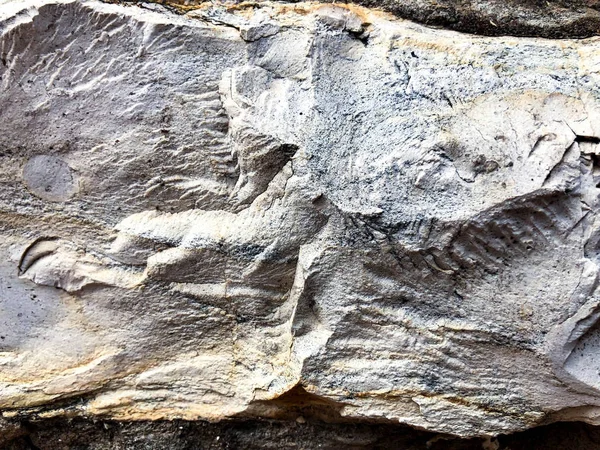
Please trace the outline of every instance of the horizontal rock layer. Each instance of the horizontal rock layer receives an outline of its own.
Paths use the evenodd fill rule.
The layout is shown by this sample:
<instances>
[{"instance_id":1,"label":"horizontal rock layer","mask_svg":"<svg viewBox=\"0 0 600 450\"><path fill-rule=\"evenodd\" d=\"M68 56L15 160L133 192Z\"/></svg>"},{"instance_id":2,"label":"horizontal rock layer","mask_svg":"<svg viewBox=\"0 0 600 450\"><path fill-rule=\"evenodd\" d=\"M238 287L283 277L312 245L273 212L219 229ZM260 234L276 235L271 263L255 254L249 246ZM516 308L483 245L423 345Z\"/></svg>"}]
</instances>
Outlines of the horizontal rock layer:
<instances>
[{"instance_id":1,"label":"horizontal rock layer","mask_svg":"<svg viewBox=\"0 0 600 450\"><path fill-rule=\"evenodd\" d=\"M307 4L210 5L180 15L156 5L128 6L91 1L31 0L0 4L0 404L4 417L92 416L125 420L250 418L294 418L308 409L314 417L335 421L384 421L464 436L507 433L554 420L597 420L600 388L597 206L600 147L599 39L553 41L523 38L479 37L428 28L360 7Z\"/></svg>"},{"instance_id":2,"label":"horizontal rock layer","mask_svg":"<svg viewBox=\"0 0 600 450\"><path fill-rule=\"evenodd\" d=\"M508 35L553 38L585 38L600 34L600 1L596 0L446 0L442 1L432 0L356 0L354 3L367 7L381 9L403 18L427 25L446 28L469 33L496 36ZM188 11L204 4L203 0L141 0L160 4L182 11ZM106 0L116 3L140 3L140 0ZM221 1L225 4L232 5L242 3L238 0Z\"/></svg>"}]
</instances>

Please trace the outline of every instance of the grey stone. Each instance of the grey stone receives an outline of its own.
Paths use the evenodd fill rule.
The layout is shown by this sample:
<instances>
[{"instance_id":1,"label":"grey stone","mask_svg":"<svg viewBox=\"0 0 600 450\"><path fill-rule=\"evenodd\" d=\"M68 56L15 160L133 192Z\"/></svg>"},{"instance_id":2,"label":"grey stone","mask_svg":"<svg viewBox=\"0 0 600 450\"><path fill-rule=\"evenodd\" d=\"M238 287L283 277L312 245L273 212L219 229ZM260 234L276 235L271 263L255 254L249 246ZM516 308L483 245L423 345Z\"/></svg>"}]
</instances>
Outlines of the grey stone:
<instances>
[{"instance_id":1,"label":"grey stone","mask_svg":"<svg viewBox=\"0 0 600 450\"><path fill-rule=\"evenodd\" d=\"M52 201L65 201L72 197L77 191L76 181L68 164L59 158L47 155L36 155L29 160L25 165L23 171L23 180L25 185L33 194L42 199Z\"/></svg>"},{"instance_id":2,"label":"grey stone","mask_svg":"<svg viewBox=\"0 0 600 450\"><path fill-rule=\"evenodd\" d=\"M383 10L396 16L430 26L448 29L480 35L538 37L559 39L566 38L585 38L598 35L600 28L600 2L595 0L410 0L357 0L352 3L371 8ZM142 4L160 3L184 12L203 4L204 0L106 0L116 2ZM222 0L217 3L229 6L244 3L240 0ZM330 0L326 0L322 3L335 3Z\"/></svg>"},{"instance_id":3,"label":"grey stone","mask_svg":"<svg viewBox=\"0 0 600 450\"><path fill-rule=\"evenodd\" d=\"M397 423L462 437L493 436L560 420L598 422L600 402L598 258L598 158L600 145L599 38L562 40L476 36L426 27L360 6L266 3L228 7L216 3L181 14L166 8L67 0L1 1L0 6L0 361L0 409L5 419L90 417L124 421L169 419L206 420L281 418L303 425L306 403L320 420Z\"/></svg>"}]
</instances>

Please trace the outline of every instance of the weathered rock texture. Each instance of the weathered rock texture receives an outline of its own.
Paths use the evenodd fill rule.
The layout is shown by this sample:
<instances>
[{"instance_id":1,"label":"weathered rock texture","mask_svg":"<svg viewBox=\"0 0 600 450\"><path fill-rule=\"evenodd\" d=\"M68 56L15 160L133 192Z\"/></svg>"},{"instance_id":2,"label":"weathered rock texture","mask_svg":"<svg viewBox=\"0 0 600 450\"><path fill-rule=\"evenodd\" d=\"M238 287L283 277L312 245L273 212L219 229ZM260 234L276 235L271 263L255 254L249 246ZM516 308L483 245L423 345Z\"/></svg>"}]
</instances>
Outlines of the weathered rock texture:
<instances>
[{"instance_id":1,"label":"weathered rock texture","mask_svg":"<svg viewBox=\"0 0 600 450\"><path fill-rule=\"evenodd\" d=\"M600 31L600 0L412 0L357 0L352 2L367 7L378 8L392 13L397 16L428 25L452 29L464 32L487 35L509 35L554 38L583 38L598 35ZM204 4L204 0L145 0L181 11L188 11ZM114 3L140 3L140 0L105 0ZM241 0L222 0L223 3L240 4ZM333 2L333 0L321 0L325 2ZM264 0L257 0L257 4Z\"/></svg>"},{"instance_id":2,"label":"weathered rock texture","mask_svg":"<svg viewBox=\"0 0 600 450\"><path fill-rule=\"evenodd\" d=\"M557 420L597 421L600 411L600 333L598 184L600 180L600 39L574 40L476 36L429 28L360 7L270 3L231 7L208 5L180 16L155 4L143 7L70 0L3 1L0 8L0 407L5 418L87 416L122 420L316 417L330 421L383 421L463 436L506 433Z\"/></svg>"}]
</instances>

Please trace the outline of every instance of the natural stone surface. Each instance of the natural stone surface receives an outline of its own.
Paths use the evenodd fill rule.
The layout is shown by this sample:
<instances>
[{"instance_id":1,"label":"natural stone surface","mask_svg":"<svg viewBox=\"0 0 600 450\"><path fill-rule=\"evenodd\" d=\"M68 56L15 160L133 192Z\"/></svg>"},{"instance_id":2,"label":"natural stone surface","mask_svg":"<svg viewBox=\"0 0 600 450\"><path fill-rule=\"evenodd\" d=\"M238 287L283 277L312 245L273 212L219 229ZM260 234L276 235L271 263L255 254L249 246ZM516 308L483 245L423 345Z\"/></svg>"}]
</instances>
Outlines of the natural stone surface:
<instances>
[{"instance_id":1,"label":"natural stone surface","mask_svg":"<svg viewBox=\"0 0 600 450\"><path fill-rule=\"evenodd\" d=\"M142 7L69 0L3 1L0 9L0 406L5 418L90 416L123 420L316 417L330 421L383 421L463 436L506 433L557 420L598 421L600 394L598 259L599 226L597 220L600 142L600 39L550 41L532 38L480 37L429 28L363 8L313 4L207 5L181 16L156 5Z\"/></svg>"},{"instance_id":2,"label":"natural stone surface","mask_svg":"<svg viewBox=\"0 0 600 450\"><path fill-rule=\"evenodd\" d=\"M372 8L382 9L399 17L412 20L427 25L446 28L469 33L498 36L505 35L542 37L549 38L584 38L600 34L600 0L419 0L357 0L352 3ZM188 11L204 4L204 0L106 0L118 3L135 3L148 2L161 4L179 11ZM219 2L231 5L243 3L239 0L223 0ZM330 0L322 1L334 3Z\"/></svg>"}]
</instances>

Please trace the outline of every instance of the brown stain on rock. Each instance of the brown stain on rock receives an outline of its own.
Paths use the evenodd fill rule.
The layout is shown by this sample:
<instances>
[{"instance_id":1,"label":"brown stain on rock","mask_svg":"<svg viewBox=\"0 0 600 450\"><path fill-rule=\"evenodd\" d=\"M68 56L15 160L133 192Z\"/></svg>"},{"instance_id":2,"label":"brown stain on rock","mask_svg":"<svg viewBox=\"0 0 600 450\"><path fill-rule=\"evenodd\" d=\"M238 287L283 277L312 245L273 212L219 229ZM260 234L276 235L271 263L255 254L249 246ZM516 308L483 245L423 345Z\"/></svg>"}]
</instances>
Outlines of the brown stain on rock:
<instances>
[{"instance_id":1,"label":"brown stain on rock","mask_svg":"<svg viewBox=\"0 0 600 450\"><path fill-rule=\"evenodd\" d=\"M356 0L356 4L371 10L380 10L390 13L399 18L410 20L424 25L484 36L506 36L537 37L553 39L586 38L600 35L600 3L596 0L549 0L543 1L525 0L448 0L441 2L434 0ZM209 6L215 7L215 4L197 0L142 0L148 3L157 3L182 13ZM263 2L232 2L217 2L230 9L253 7L259 7ZM140 3L132 0L102 0L111 3ZM298 13L304 6L287 3L286 8L292 8ZM274 6L278 3L264 2ZM335 3L327 0L321 3Z\"/></svg>"}]
</instances>

